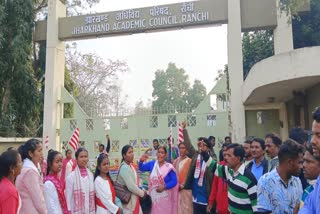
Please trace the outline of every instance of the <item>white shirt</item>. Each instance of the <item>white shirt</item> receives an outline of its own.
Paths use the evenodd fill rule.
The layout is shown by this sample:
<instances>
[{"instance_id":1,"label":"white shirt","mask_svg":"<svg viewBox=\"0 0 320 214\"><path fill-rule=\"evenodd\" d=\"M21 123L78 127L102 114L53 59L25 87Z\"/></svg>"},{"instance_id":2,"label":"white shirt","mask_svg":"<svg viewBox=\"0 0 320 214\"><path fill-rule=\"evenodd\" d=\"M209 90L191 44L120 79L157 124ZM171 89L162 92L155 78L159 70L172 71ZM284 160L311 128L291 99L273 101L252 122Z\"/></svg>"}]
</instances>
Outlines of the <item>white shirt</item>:
<instances>
[{"instance_id":1,"label":"white shirt","mask_svg":"<svg viewBox=\"0 0 320 214\"><path fill-rule=\"evenodd\" d=\"M99 206L96 206L96 214L113 214L117 213L118 209L118 205L117 207L112 201L112 194L108 181L103 179L102 177L98 176L95 180L95 187L96 197L100 199L100 200L107 209L105 209Z\"/></svg>"},{"instance_id":2,"label":"white shirt","mask_svg":"<svg viewBox=\"0 0 320 214\"><path fill-rule=\"evenodd\" d=\"M63 214L62 207L61 209L60 201L58 195L58 194L54 185L51 181L46 181L44 184L44 196L46 204L48 210L48 214Z\"/></svg>"}]
</instances>

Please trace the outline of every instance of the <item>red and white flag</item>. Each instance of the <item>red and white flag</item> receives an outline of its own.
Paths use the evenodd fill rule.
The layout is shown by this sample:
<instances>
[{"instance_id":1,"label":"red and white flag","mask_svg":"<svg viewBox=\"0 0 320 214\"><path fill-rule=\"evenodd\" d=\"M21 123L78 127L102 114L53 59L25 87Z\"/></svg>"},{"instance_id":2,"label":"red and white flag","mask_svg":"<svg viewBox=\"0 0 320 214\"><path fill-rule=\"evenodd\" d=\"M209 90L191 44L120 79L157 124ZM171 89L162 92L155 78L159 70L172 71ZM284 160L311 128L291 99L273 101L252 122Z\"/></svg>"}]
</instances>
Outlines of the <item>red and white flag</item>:
<instances>
[{"instance_id":1,"label":"red and white flag","mask_svg":"<svg viewBox=\"0 0 320 214\"><path fill-rule=\"evenodd\" d=\"M177 139L178 143L178 144L184 142L183 129L180 123L178 123L178 136L177 137L178 141Z\"/></svg>"},{"instance_id":2,"label":"red and white flag","mask_svg":"<svg viewBox=\"0 0 320 214\"><path fill-rule=\"evenodd\" d=\"M172 126L170 126L170 130L169 141L170 148L172 148L173 144L172 131Z\"/></svg>"},{"instance_id":3,"label":"red and white flag","mask_svg":"<svg viewBox=\"0 0 320 214\"><path fill-rule=\"evenodd\" d=\"M73 149L74 151L78 151L77 150L79 146L79 128L76 128L73 133L68 143Z\"/></svg>"},{"instance_id":4,"label":"red and white flag","mask_svg":"<svg viewBox=\"0 0 320 214\"><path fill-rule=\"evenodd\" d=\"M48 134L45 139L45 145L47 151L49 147L49 143Z\"/></svg>"}]
</instances>

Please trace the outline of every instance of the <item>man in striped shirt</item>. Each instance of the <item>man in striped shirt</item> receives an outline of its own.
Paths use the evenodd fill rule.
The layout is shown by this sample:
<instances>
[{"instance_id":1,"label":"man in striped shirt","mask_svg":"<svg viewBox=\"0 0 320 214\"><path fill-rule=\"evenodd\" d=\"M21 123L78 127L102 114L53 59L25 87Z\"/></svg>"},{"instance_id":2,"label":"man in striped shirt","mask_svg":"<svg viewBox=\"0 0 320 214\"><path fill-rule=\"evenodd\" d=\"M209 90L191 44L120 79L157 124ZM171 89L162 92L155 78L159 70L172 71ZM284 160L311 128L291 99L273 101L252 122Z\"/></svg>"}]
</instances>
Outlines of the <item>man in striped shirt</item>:
<instances>
[{"instance_id":1,"label":"man in striped shirt","mask_svg":"<svg viewBox=\"0 0 320 214\"><path fill-rule=\"evenodd\" d=\"M227 166L220 165L215 161L211 158L207 152L201 152L204 161L206 161L207 167L211 170L215 172L215 175L220 177L226 180L228 184L228 195L229 209L231 213L236 214L251 214L257 212L257 197L256 186L257 182L253 174L244 165L243 161L245 154L244 148L240 145L234 143L227 146L226 154L225 159Z\"/></svg>"}]
</instances>

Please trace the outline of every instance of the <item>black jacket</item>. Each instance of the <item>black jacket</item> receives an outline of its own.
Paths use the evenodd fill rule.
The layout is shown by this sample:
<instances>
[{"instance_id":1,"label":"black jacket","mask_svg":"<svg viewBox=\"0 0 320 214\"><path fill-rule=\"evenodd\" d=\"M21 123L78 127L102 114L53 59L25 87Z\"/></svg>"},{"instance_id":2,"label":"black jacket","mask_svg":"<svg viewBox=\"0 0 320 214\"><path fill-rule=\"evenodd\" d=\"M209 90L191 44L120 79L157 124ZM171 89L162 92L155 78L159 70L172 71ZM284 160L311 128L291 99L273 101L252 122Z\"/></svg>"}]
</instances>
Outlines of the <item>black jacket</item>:
<instances>
[{"instance_id":1,"label":"black jacket","mask_svg":"<svg viewBox=\"0 0 320 214\"><path fill-rule=\"evenodd\" d=\"M261 163L263 167L263 171L262 175L266 174L267 172L268 174L268 160L265 158L264 157ZM252 170L252 168L254 159L247 165L246 169L247 167L251 172Z\"/></svg>"}]
</instances>

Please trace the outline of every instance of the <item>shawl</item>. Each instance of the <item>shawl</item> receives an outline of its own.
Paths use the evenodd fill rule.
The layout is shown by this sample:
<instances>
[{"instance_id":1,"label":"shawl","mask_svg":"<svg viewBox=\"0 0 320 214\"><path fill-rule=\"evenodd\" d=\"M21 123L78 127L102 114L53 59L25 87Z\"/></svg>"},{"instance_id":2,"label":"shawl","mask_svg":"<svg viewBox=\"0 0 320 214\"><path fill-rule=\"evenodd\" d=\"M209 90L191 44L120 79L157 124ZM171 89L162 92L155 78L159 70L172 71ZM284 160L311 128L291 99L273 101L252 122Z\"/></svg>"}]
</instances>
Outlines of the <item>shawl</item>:
<instances>
[{"instance_id":1,"label":"shawl","mask_svg":"<svg viewBox=\"0 0 320 214\"><path fill-rule=\"evenodd\" d=\"M64 188L62 186L61 182L57 176L58 175L54 175L50 174L45 177L44 182L49 181L51 181L54 185L58 194L59 200L63 213L64 214L68 214L68 210L66 200L64 193Z\"/></svg>"},{"instance_id":2,"label":"shawl","mask_svg":"<svg viewBox=\"0 0 320 214\"><path fill-rule=\"evenodd\" d=\"M76 214L86 214L85 211L85 191L84 184L80 181L81 175L80 170L78 166L77 166L74 171L75 175L75 179L73 187L73 200L74 198L73 213ZM91 173L87 168L89 183L89 213L95 213L95 196L93 178L93 177Z\"/></svg>"}]
</instances>

